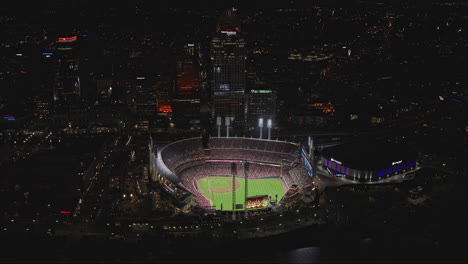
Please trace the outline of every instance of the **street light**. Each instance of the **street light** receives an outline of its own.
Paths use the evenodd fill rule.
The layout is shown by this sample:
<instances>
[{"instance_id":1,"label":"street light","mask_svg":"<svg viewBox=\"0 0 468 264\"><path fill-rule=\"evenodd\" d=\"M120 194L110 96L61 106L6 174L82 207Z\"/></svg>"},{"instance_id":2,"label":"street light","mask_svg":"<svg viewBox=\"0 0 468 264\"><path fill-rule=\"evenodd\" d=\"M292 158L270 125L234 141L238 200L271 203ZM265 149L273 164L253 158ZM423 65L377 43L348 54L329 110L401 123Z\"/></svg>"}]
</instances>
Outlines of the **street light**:
<instances>
[{"instance_id":1,"label":"street light","mask_svg":"<svg viewBox=\"0 0 468 264\"><path fill-rule=\"evenodd\" d=\"M228 139L229 136L229 129L231 118L229 117L225 117L225 120L226 130L227 128L226 133Z\"/></svg>"},{"instance_id":2,"label":"street light","mask_svg":"<svg viewBox=\"0 0 468 264\"><path fill-rule=\"evenodd\" d=\"M220 136L220 129L222 121L221 122L221 118L219 115L217 118L218 135L218 139Z\"/></svg>"}]
</instances>

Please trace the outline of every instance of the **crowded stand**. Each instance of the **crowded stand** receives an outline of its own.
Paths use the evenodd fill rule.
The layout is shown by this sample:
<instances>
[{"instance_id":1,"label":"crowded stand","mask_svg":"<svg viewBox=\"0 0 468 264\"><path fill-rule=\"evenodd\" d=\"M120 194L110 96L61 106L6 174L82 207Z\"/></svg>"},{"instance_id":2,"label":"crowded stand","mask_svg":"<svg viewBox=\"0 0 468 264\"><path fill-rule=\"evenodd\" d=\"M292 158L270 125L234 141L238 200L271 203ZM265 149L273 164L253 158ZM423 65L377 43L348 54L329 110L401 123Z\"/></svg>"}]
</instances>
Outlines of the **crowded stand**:
<instances>
[{"instance_id":1,"label":"crowded stand","mask_svg":"<svg viewBox=\"0 0 468 264\"><path fill-rule=\"evenodd\" d=\"M302 166L297 166L299 167L295 167L289 170L289 174L295 183L302 187L307 185L311 183L312 181L311 177L308 174L307 170Z\"/></svg>"},{"instance_id":2,"label":"crowded stand","mask_svg":"<svg viewBox=\"0 0 468 264\"><path fill-rule=\"evenodd\" d=\"M183 162L194 156L202 156L204 155L203 151L201 138L191 138L193 139L188 139L175 142L164 147L161 151L161 155L167 167L171 170Z\"/></svg>"},{"instance_id":3,"label":"crowded stand","mask_svg":"<svg viewBox=\"0 0 468 264\"><path fill-rule=\"evenodd\" d=\"M256 150L240 149L211 149L211 159L225 159L242 160L246 160L260 162L270 163L277 164L281 164L282 160L286 160L286 163L291 163L294 159L294 157L286 154L264 152Z\"/></svg>"},{"instance_id":4,"label":"crowded stand","mask_svg":"<svg viewBox=\"0 0 468 264\"><path fill-rule=\"evenodd\" d=\"M290 162L294 161L300 154L297 144L279 141L263 140L247 138L213 138L210 140L211 158L216 159L238 159L261 162L279 164L283 161ZM201 138L191 138L172 143L162 148L160 155L165 165L170 171L175 172L176 168L186 162L203 159L204 155L204 151Z\"/></svg>"},{"instance_id":5,"label":"crowded stand","mask_svg":"<svg viewBox=\"0 0 468 264\"><path fill-rule=\"evenodd\" d=\"M210 141L210 149L235 149L252 150L264 152L269 152L285 154L295 157L300 154L298 146L292 143L280 141L264 140L248 138L212 138Z\"/></svg>"}]
</instances>

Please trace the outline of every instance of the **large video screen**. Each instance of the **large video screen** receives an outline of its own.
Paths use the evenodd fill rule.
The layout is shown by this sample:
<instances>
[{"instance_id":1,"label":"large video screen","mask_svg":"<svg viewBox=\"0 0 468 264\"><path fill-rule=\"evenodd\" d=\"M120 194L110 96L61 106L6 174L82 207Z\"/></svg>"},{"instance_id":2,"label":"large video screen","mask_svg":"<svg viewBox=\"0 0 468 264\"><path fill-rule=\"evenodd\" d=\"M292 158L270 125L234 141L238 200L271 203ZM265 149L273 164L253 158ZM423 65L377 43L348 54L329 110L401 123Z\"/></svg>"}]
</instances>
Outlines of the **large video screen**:
<instances>
[{"instance_id":1,"label":"large video screen","mask_svg":"<svg viewBox=\"0 0 468 264\"><path fill-rule=\"evenodd\" d=\"M259 196L251 197L247 197L246 209L257 209L264 208L268 207L269 199L267 195L263 196Z\"/></svg>"}]
</instances>

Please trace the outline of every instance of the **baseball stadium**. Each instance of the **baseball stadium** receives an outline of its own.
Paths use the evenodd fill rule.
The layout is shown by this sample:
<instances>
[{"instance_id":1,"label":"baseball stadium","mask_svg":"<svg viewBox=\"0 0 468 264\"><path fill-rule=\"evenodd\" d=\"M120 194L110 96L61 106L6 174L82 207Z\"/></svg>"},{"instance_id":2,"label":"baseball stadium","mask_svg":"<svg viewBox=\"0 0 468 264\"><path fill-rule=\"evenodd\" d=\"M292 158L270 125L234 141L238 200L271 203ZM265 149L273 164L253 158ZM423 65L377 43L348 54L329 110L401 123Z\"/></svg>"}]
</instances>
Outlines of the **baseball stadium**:
<instances>
[{"instance_id":1,"label":"baseball stadium","mask_svg":"<svg viewBox=\"0 0 468 264\"><path fill-rule=\"evenodd\" d=\"M161 147L157 147L150 143L150 173L153 180L160 183L164 191L177 199L189 202L204 210L227 211L263 210L275 205L279 206L293 196L296 190L312 187L312 178L302 162L301 149L299 144L282 141L247 138L212 138L206 142L200 137L186 139L174 142Z\"/></svg>"}]
</instances>

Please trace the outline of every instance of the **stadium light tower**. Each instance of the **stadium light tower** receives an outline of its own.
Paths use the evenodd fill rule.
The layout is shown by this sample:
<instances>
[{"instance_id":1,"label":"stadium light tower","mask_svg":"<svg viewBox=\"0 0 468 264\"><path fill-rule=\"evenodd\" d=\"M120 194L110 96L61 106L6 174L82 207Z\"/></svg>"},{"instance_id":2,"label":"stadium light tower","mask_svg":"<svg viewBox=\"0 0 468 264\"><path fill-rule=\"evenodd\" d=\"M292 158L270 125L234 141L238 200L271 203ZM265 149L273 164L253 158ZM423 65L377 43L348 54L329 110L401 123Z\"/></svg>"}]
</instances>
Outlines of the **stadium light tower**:
<instances>
[{"instance_id":1,"label":"stadium light tower","mask_svg":"<svg viewBox=\"0 0 468 264\"><path fill-rule=\"evenodd\" d=\"M248 217L247 214L248 214L247 207L248 188L248 184L249 168L250 164L248 163L250 162L244 161L243 165L244 167L245 184L245 188L244 205L245 215L246 219Z\"/></svg>"},{"instance_id":2,"label":"stadium light tower","mask_svg":"<svg viewBox=\"0 0 468 264\"><path fill-rule=\"evenodd\" d=\"M226 132L226 134L227 132L226 137L229 138L229 132L230 120L231 122L230 117L225 117Z\"/></svg>"},{"instance_id":3,"label":"stadium light tower","mask_svg":"<svg viewBox=\"0 0 468 264\"><path fill-rule=\"evenodd\" d=\"M236 208L236 203L237 203L236 199L235 184L235 180L237 173L237 164L233 162L232 164L231 162L231 166L232 184L232 209L233 211L232 220L235 220L236 218L235 210Z\"/></svg>"},{"instance_id":4,"label":"stadium light tower","mask_svg":"<svg viewBox=\"0 0 468 264\"><path fill-rule=\"evenodd\" d=\"M258 125L260 129L260 137L258 138L262 139L262 135L263 125L263 118L259 118L259 122Z\"/></svg>"},{"instance_id":5,"label":"stadium light tower","mask_svg":"<svg viewBox=\"0 0 468 264\"><path fill-rule=\"evenodd\" d=\"M313 137L312 139L309 135L308 139L309 153L309 160L313 162L314 162L314 148Z\"/></svg>"},{"instance_id":6,"label":"stadium light tower","mask_svg":"<svg viewBox=\"0 0 468 264\"><path fill-rule=\"evenodd\" d=\"M268 119L267 121L268 135L268 140L272 139L271 138L271 133L272 123L272 119Z\"/></svg>"},{"instance_id":7,"label":"stadium light tower","mask_svg":"<svg viewBox=\"0 0 468 264\"><path fill-rule=\"evenodd\" d=\"M221 123L221 118L219 115L217 118L218 135L218 138L220 138L220 129L221 125L222 121Z\"/></svg>"}]
</instances>

